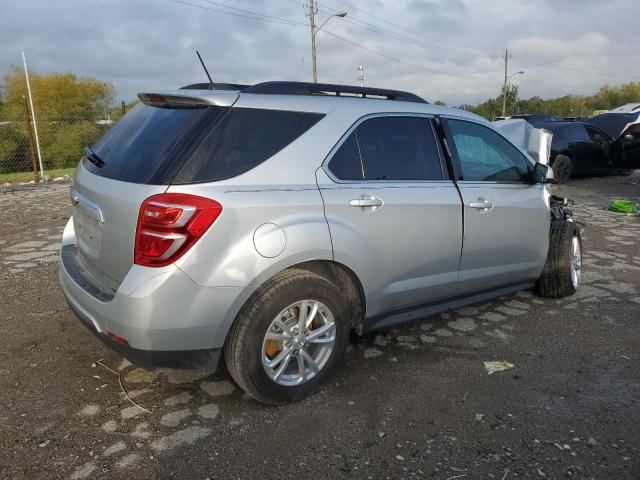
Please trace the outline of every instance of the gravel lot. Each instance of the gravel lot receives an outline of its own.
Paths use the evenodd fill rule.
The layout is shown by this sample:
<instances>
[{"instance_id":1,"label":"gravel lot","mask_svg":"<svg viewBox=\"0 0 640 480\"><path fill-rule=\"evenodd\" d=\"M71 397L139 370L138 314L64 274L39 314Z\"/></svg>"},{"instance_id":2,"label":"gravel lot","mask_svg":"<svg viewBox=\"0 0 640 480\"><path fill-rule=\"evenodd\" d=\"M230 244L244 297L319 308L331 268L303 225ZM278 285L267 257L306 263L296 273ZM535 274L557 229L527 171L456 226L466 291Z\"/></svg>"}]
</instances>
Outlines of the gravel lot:
<instances>
[{"instance_id":1,"label":"gravel lot","mask_svg":"<svg viewBox=\"0 0 640 480\"><path fill-rule=\"evenodd\" d=\"M67 184L0 192L0 301L2 344L0 351L0 477L5 478L262 478L427 478L449 480L533 478L640 479L640 218L602 210L611 198L640 196L640 171L635 176L579 179L558 190L576 201L575 216L586 224L583 284L577 295L560 301L537 298L528 291L473 307L465 308L352 341L344 366L324 389L302 403L284 407L264 407L245 397L223 373L203 378L190 372L149 372L135 368L101 345L76 319L65 303L57 282L57 248L60 235L69 213ZM515 368L488 376L482 362L504 359L514 363ZM118 374L130 396L149 412L132 405L122 394Z\"/></svg>"}]
</instances>

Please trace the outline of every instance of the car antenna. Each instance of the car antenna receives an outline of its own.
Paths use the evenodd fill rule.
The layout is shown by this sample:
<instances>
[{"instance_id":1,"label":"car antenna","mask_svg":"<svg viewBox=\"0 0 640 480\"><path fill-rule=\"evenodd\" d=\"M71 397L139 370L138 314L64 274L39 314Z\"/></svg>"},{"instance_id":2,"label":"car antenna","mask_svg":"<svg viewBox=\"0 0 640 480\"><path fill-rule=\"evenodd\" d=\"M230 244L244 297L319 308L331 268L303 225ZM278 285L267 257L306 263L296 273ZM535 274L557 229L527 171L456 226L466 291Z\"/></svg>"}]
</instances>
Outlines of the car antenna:
<instances>
[{"instance_id":1,"label":"car antenna","mask_svg":"<svg viewBox=\"0 0 640 480\"><path fill-rule=\"evenodd\" d=\"M210 85L210 89L213 90L214 88L214 83L203 60L199 52L196 49L196 53L203 68L209 80Z\"/></svg>"}]
</instances>

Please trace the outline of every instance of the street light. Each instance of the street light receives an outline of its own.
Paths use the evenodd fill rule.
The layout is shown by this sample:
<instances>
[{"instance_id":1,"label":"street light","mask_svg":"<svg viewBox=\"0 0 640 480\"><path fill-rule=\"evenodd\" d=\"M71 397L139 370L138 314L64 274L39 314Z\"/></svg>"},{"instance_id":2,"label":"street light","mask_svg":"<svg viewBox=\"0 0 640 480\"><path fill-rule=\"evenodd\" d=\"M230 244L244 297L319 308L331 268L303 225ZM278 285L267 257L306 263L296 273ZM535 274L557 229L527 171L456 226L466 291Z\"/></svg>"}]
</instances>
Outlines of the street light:
<instances>
[{"instance_id":1,"label":"street light","mask_svg":"<svg viewBox=\"0 0 640 480\"><path fill-rule=\"evenodd\" d=\"M509 80L515 76L519 74L523 74L526 72L522 71L518 71L520 72L517 72L511 75L506 79Z\"/></svg>"},{"instance_id":2,"label":"street light","mask_svg":"<svg viewBox=\"0 0 640 480\"><path fill-rule=\"evenodd\" d=\"M520 74L524 74L524 71L519 71L507 77L505 74L505 78L503 88L503 99L502 116L504 117L506 114L506 98L507 84L509 80L515 76Z\"/></svg>"},{"instance_id":3,"label":"street light","mask_svg":"<svg viewBox=\"0 0 640 480\"><path fill-rule=\"evenodd\" d=\"M348 13L345 11L341 11L331 15L318 27L315 26L315 9L314 0L310 0L309 4L310 12L311 37L312 49L312 58L313 78L313 82L317 84L317 70L316 47L316 36L318 32L322 29L331 18L336 17L344 18Z\"/></svg>"}]
</instances>

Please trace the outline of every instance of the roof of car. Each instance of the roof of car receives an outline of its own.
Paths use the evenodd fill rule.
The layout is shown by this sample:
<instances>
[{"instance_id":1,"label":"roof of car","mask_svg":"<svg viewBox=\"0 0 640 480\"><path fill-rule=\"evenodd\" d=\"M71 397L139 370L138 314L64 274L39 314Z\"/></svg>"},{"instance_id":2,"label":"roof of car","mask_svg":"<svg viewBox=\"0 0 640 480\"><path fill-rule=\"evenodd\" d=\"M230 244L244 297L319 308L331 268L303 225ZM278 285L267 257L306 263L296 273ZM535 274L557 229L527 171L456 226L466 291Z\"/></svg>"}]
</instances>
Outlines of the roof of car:
<instances>
[{"instance_id":1,"label":"roof of car","mask_svg":"<svg viewBox=\"0 0 640 480\"><path fill-rule=\"evenodd\" d=\"M561 120L551 120L544 122L541 123L545 124L554 125L558 125L562 126L567 125L584 124L587 123L580 120L569 120L563 119Z\"/></svg>"},{"instance_id":2,"label":"roof of car","mask_svg":"<svg viewBox=\"0 0 640 480\"><path fill-rule=\"evenodd\" d=\"M399 101L405 101L421 103L429 103L415 94L405 91L359 86L289 81L270 81L251 85L220 83L204 83L187 85L181 89L212 90L235 90L244 93L277 94L282 95L312 95L359 96L363 98L374 98Z\"/></svg>"},{"instance_id":3,"label":"roof of car","mask_svg":"<svg viewBox=\"0 0 640 480\"><path fill-rule=\"evenodd\" d=\"M593 127L600 129L598 126L588 122L589 121L575 120L550 120L552 121L542 122L538 125L541 127L550 130L556 130L567 127L578 125Z\"/></svg>"},{"instance_id":4,"label":"roof of car","mask_svg":"<svg viewBox=\"0 0 640 480\"><path fill-rule=\"evenodd\" d=\"M519 114L511 115L511 118L515 118L524 119L535 117L548 118L562 118L555 115L548 114L542 113L527 113L523 114Z\"/></svg>"},{"instance_id":5,"label":"roof of car","mask_svg":"<svg viewBox=\"0 0 640 480\"><path fill-rule=\"evenodd\" d=\"M317 84L302 82L265 82L250 86L229 83L221 84L213 83L213 89L209 83L194 84L176 90L158 91L138 94L142 98L152 95L163 95L174 98L185 98L201 101L212 105L249 107L269 109L318 112L326 114L335 110L351 110L354 115L360 116L375 113L418 113L464 117L488 124L487 120L473 113L464 110L431 104L413 93L395 90L332 84Z\"/></svg>"},{"instance_id":6,"label":"roof of car","mask_svg":"<svg viewBox=\"0 0 640 480\"><path fill-rule=\"evenodd\" d=\"M624 105L623 105L610 110L606 113L635 113L640 112L640 103L629 103Z\"/></svg>"}]
</instances>

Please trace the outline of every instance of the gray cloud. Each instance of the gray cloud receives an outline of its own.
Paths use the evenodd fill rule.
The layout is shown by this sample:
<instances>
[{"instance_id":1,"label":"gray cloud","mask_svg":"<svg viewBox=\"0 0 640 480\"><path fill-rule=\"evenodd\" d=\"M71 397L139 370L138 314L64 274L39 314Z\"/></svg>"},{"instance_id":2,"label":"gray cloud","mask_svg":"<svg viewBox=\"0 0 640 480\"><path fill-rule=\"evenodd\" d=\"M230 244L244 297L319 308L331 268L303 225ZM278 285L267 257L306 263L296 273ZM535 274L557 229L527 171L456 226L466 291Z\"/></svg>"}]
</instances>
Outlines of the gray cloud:
<instances>
[{"instance_id":1,"label":"gray cloud","mask_svg":"<svg viewBox=\"0 0 640 480\"><path fill-rule=\"evenodd\" d=\"M412 90L431 100L442 99L452 104L478 102L499 92L502 73L500 56L506 47L512 49L511 71L525 70L525 74L516 78L523 96L556 96L571 93L588 94L601 85L640 80L640 51L637 47L634 0L587 1L513 0L346 0L324 0L320 2L320 20L340 8L350 12L346 19L333 19L317 37L320 81L356 84L357 65L366 64L369 85ZM25 49L31 68L39 72L72 71L81 76L91 75L114 84L120 99L129 100L137 91L173 87L205 79L193 50L200 50L217 80L250 83L274 79L310 80L311 67L308 27L285 25L226 15L210 9L231 11L216 5L221 3L305 24L308 20L300 0L215 0L183 0L201 8L165 0L111 0L107 2L22 0L0 4L0 70L21 62L20 52ZM365 47L361 48L331 36L331 32ZM367 16L356 9L373 13L378 19Z\"/></svg>"}]
</instances>

